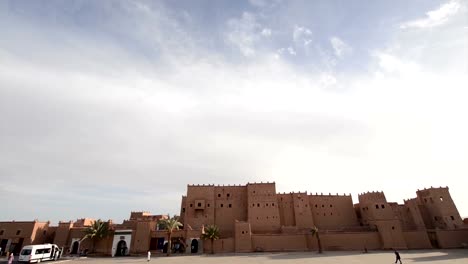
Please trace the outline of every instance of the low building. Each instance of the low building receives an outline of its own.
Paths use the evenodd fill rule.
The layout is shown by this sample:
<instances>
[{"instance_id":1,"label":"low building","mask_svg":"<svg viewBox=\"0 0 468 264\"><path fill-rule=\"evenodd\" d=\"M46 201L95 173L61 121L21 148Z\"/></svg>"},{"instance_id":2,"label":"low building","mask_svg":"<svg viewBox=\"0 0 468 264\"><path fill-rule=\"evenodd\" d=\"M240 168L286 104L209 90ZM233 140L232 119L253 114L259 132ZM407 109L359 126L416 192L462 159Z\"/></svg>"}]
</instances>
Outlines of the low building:
<instances>
[{"instance_id":1,"label":"low building","mask_svg":"<svg viewBox=\"0 0 468 264\"><path fill-rule=\"evenodd\" d=\"M36 244L52 242L54 233L55 233L55 228L49 226L50 222L40 222L36 220L34 221L20 221L0 222L0 246L2 249L2 253L11 252L18 254L23 246L32 244Z\"/></svg>"}]
</instances>

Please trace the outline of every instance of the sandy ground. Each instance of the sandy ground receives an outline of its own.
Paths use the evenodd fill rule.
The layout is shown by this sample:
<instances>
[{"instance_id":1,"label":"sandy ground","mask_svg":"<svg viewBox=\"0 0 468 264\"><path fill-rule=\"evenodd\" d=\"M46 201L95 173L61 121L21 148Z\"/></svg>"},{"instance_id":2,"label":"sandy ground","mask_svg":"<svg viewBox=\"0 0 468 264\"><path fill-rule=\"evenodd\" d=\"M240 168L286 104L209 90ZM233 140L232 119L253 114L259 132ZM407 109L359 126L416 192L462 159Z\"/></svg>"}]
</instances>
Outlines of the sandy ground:
<instances>
[{"instance_id":1,"label":"sandy ground","mask_svg":"<svg viewBox=\"0 0 468 264\"><path fill-rule=\"evenodd\" d=\"M152 257L150 263L165 264L235 264L239 263L246 264L252 263L259 264L267 263L272 264L292 263L303 264L328 264L349 263L378 264L382 263L387 264L392 264L396 260L392 251L372 251L365 254L357 252L326 252L323 254L318 254L314 252L272 253L229 254L201 255L175 255L170 257L160 256ZM400 253L404 264L408 263L455 264L468 264L468 249L461 249L459 250L423 250L401 251ZM102 258L92 258L64 259L60 261L51 263L81 264L90 263L142 263L147 262L146 257L140 257Z\"/></svg>"}]
</instances>

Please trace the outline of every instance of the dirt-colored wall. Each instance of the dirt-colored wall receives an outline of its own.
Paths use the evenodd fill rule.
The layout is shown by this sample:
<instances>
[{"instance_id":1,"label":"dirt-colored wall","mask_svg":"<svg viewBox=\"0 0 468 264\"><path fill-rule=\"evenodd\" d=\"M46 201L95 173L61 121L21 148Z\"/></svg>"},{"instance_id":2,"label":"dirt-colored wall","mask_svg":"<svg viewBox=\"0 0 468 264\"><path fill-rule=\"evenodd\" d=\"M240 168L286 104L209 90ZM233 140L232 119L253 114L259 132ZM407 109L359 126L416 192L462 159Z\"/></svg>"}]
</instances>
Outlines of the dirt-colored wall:
<instances>
[{"instance_id":1,"label":"dirt-colored wall","mask_svg":"<svg viewBox=\"0 0 468 264\"><path fill-rule=\"evenodd\" d=\"M279 232L280 228L280 218L276 193L275 183L247 183L248 209L248 221L251 225L252 232L256 233L261 232L266 232L270 233Z\"/></svg>"},{"instance_id":2,"label":"dirt-colored wall","mask_svg":"<svg viewBox=\"0 0 468 264\"><path fill-rule=\"evenodd\" d=\"M364 248L371 250L381 249L382 247L381 241L378 232L362 232L358 233L321 233L320 237L323 249L326 250L364 250ZM317 249L317 243L315 237L313 237L312 240L313 249Z\"/></svg>"},{"instance_id":3,"label":"dirt-colored wall","mask_svg":"<svg viewBox=\"0 0 468 264\"><path fill-rule=\"evenodd\" d=\"M31 244L41 244L46 243L47 236L49 227L49 223L45 222L39 222L35 224L31 235Z\"/></svg>"},{"instance_id":4,"label":"dirt-colored wall","mask_svg":"<svg viewBox=\"0 0 468 264\"><path fill-rule=\"evenodd\" d=\"M420 207L416 198L412 198L414 199L405 200L404 202L406 209L411 216L411 218L415 226L415 229L424 229L426 228L422 215L420 211Z\"/></svg>"},{"instance_id":5,"label":"dirt-colored wall","mask_svg":"<svg viewBox=\"0 0 468 264\"><path fill-rule=\"evenodd\" d=\"M187 195L184 208L185 208L184 223L187 227L189 226L194 229L200 229L204 225L211 224L215 224L215 210L214 189L215 189L213 185L189 185L187 188ZM199 207L198 202L202 203L203 206Z\"/></svg>"},{"instance_id":6,"label":"dirt-colored wall","mask_svg":"<svg viewBox=\"0 0 468 264\"><path fill-rule=\"evenodd\" d=\"M70 229L73 225L74 224L70 221L71 222L60 222L57 228L54 240L54 244L56 244L60 247L68 248L70 246L69 243L69 237Z\"/></svg>"},{"instance_id":7,"label":"dirt-colored wall","mask_svg":"<svg viewBox=\"0 0 468 264\"><path fill-rule=\"evenodd\" d=\"M436 230L437 238L440 247L443 248L459 248L463 246L462 244L468 245L468 229L462 229L464 230L459 229L461 230Z\"/></svg>"},{"instance_id":8,"label":"dirt-colored wall","mask_svg":"<svg viewBox=\"0 0 468 264\"><path fill-rule=\"evenodd\" d=\"M132 248L131 246L132 253L143 253L147 252L148 249L149 251L150 242L150 238L151 230L155 230L156 224L154 221L146 221L144 222L138 222L137 224L137 228L134 233L135 233L134 237L132 239Z\"/></svg>"},{"instance_id":9,"label":"dirt-colored wall","mask_svg":"<svg viewBox=\"0 0 468 264\"><path fill-rule=\"evenodd\" d=\"M271 235L252 234L252 247L254 251L305 251L308 249L307 244L308 246L306 235L302 234L297 235L269 234Z\"/></svg>"},{"instance_id":10,"label":"dirt-colored wall","mask_svg":"<svg viewBox=\"0 0 468 264\"><path fill-rule=\"evenodd\" d=\"M31 238L33 233L34 228L37 222L32 221L30 222L0 222L0 230L4 231L3 232L3 233L4 234L0 235L0 239L15 239L24 238L23 245L27 245L31 244L32 240ZM17 235L17 232L19 232L19 235Z\"/></svg>"},{"instance_id":11,"label":"dirt-colored wall","mask_svg":"<svg viewBox=\"0 0 468 264\"><path fill-rule=\"evenodd\" d=\"M312 212L314 223L320 230L339 229L344 227L353 226L359 226L359 224L353 205L351 196L345 195L309 195L309 202Z\"/></svg>"},{"instance_id":12,"label":"dirt-colored wall","mask_svg":"<svg viewBox=\"0 0 468 264\"><path fill-rule=\"evenodd\" d=\"M247 188L244 186L218 186L214 188L215 209L215 223L219 228L221 237L232 237L234 234L234 220L245 221L247 218Z\"/></svg>"},{"instance_id":13,"label":"dirt-colored wall","mask_svg":"<svg viewBox=\"0 0 468 264\"><path fill-rule=\"evenodd\" d=\"M226 238L222 239L214 240L213 244L214 248L214 253L230 253L234 252L234 239L232 238ZM203 242L204 252L207 253L211 253L211 240L206 240Z\"/></svg>"},{"instance_id":14,"label":"dirt-colored wall","mask_svg":"<svg viewBox=\"0 0 468 264\"><path fill-rule=\"evenodd\" d=\"M296 225L299 228L310 228L314 226L314 222L311 209L310 206L309 198L306 192L302 193L293 193L292 196L294 208L294 214Z\"/></svg>"},{"instance_id":15,"label":"dirt-colored wall","mask_svg":"<svg viewBox=\"0 0 468 264\"><path fill-rule=\"evenodd\" d=\"M235 234L234 238L235 242L234 247L235 252L251 252L252 250L252 241L251 236L252 236L250 223L244 222L238 222L238 220L235 224Z\"/></svg>"},{"instance_id":16,"label":"dirt-colored wall","mask_svg":"<svg viewBox=\"0 0 468 264\"><path fill-rule=\"evenodd\" d=\"M281 226L294 226L296 225L294 209L294 204L292 196L292 194L278 194L277 197L278 201L278 205L280 217L280 222Z\"/></svg>"},{"instance_id":17,"label":"dirt-colored wall","mask_svg":"<svg viewBox=\"0 0 468 264\"><path fill-rule=\"evenodd\" d=\"M432 247L428 236L426 231L424 230L419 230L415 231L404 231L403 234L404 238L406 242L408 250L409 249L427 249Z\"/></svg>"},{"instance_id":18,"label":"dirt-colored wall","mask_svg":"<svg viewBox=\"0 0 468 264\"><path fill-rule=\"evenodd\" d=\"M461 227L463 223L455 204L452 199L449 191L448 187L442 187L438 188L431 188L417 191L417 197L419 200L420 204L424 205L430 215L432 223L435 227L446 229L455 229Z\"/></svg>"},{"instance_id":19,"label":"dirt-colored wall","mask_svg":"<svg viewBox=\"0 0 468 264\"><path fill-rule=\"evenodd\" d=\"M394 248L401 249L406 249L407 247L406 242L403 235L403 231L399 220L379 220L371 222L372 225L376 225L378 229L378 232L380 235L381 240L383 249L390 249Z\"/></svg>"},{"instance_id":20,"label":"dirt-colored wall","mask_svg":"<svg viewBox=\"0 0 468 264\"><path fill-rule=\"evenodd\" d=\"M401 225L403 230L415 230L418 228L417 227L410 211L405 205L400 205L396 203L389 203L389 204L393 211L394 217L400 220Z\"/></svg>"}]
</instances>

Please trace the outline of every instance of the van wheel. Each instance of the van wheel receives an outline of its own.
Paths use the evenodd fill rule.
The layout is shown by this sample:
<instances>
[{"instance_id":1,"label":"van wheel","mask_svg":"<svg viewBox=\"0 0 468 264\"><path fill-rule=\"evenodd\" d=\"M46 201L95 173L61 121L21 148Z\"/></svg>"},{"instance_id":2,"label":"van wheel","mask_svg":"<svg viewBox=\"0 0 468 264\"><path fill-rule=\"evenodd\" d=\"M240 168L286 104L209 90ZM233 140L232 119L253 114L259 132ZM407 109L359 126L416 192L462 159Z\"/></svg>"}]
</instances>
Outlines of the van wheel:
<instances>
[{"instance_id":1,"label":"van wheel","mask_svg":"<svg viewBox=\"0 0 468 264\"><path fill-rule=\"evenodd\" d=\"M43 262L41 260L41 259L38 259L37 263Z\"/></svg>"}]
</instances>

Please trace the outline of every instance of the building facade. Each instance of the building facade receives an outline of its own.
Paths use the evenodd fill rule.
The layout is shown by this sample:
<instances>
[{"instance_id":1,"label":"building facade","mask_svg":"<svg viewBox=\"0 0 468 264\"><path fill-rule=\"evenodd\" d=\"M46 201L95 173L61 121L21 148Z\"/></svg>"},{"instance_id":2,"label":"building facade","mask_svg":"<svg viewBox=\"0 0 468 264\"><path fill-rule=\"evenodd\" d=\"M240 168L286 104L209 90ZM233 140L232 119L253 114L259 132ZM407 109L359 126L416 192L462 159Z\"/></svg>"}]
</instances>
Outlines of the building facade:
<instances>
[{"instance_id":1,"label":"building facade","mask_svg":"<svg viewBox=\"0 0 468 264\"><path fill-rule=\"evenodd\" d=\"M201 238L205 226L214 224L219 227L220 237L213 245L214 252L303 251L318 249L317 241L310 231L313 226L318 228L324 250L364 250L397 248L405 249L456 248L468 244L468 219L462 219L450 195L448 187L431 188L417 191L415 198L404 200L404 205L387 201L384 192L366 192L358 195L358 203L354 204L350 194L314 194L303 192L277 193L275 183L249 183L245 185L222 186L208 185L187 185L187 194L182 197L179 221L183 224L183 228L172 233L172 251L179 253L200 253L211 250L211 243L204 243ZM129 219L119 224L108 221L109 234L106 238L94 241L84 238L84 230L94 223L95 219L83 218L75 221L59 222L57 226L51 226L49 222L32 221L28 222L0 222L0 246L3 252L9 251L17 254L23 246L31 244L54 243L70 254L78 254L84 250L94 249L96 253L114 256L123 256L131 254L144 254L149 250L155 253L167 251L168 233L159 227L158 222L162 219L167 219L169 215L153 215L148 212L131 212Z\"/></svg>"},{"instance_id":2,"label":"building facade","mask_svg":"<svg viewBox=\"0 0 468 264\"><path fill-rule=\"evenodd\" d=\"M203 185L187 185L187 195L182 197L180 218L185 227L189 227L193 230L202 230L203 226L214 224L219 227L221 238L214 244L215 252L289 251L300 250L313 250L318 246L310 231L313 226L317 227L325 250L399 249L442 248L459 247L468 242L468 225L462 219L451 197L447 187L433 188L416 191L416 198L405 200L404 204L388 202L383 192L371 192L359 194L359 203L353 204L351 195L339 194L276 193L275 183L248 183L247 185L225 186Z\"/></svg>"}]
</instances>

